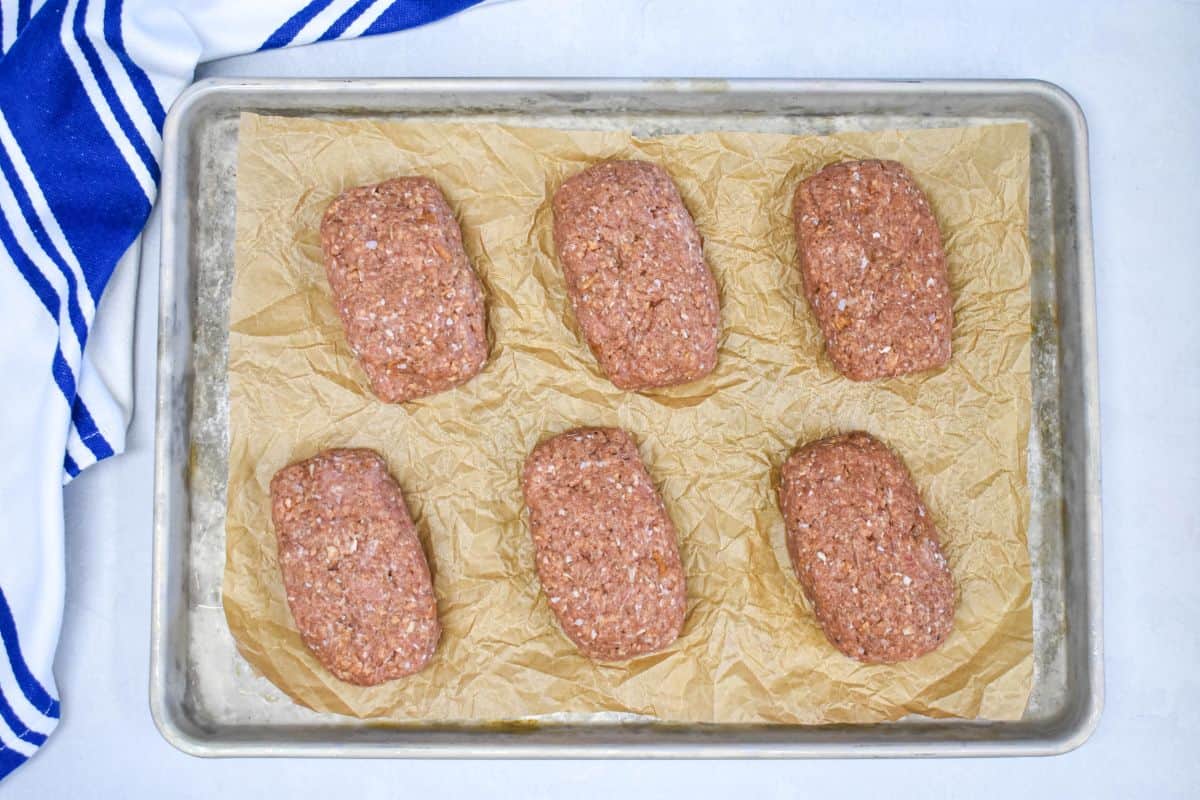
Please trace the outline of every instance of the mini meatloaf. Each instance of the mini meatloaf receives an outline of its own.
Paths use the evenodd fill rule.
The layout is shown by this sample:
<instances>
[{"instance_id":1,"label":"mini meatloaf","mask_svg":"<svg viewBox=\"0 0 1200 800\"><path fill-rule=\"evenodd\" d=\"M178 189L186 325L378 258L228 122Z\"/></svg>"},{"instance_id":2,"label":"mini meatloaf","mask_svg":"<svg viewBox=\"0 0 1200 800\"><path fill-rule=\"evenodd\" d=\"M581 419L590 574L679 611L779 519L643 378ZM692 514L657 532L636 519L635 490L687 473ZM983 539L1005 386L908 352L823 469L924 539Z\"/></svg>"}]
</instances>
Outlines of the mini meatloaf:
<instances>
[{"instance_id":1,"label":"mini meatloaf","mask_svg":"<svg viewBox=\"0 0 1200 800\"><path fill-rule=\"evenodd\" d=\"M629 434L620 429L588 428L565 432L539 444L526 460L521 480L535 549L536 569L545 595L563 630L585 656L598 661L624 660L659 650L676 640L682 628L686 609L686 589L675 529Z\"/></svg>"},{"instance_id":2,"label":"mini meatloaf","mask_svg":"<svg viewBox=\"0 0 1200 800\"><path fill-rule=\"evenodd\" d=\"M270 485L272 512L287 601L304 642L326 668L339 679L366 687L418 672L430 661L441 633L429 568L400 490L379 454L366 449L333 449L278 471Z\"/></svg>"},{"instance_id":3,"label":"mini meatloaf","mask_svg":"<svg viewBox=\"0 0 1200 800\"><path fill-rule=\"evenodd\" d=\"M668 173L660 166L643 161L611 161L592 166L566 181L553 196L554 238L568 293L580 328L602 371L618 389L637 390L681 384L701 378L715 368L720 324L717 287L702 253L702 243L693 221Z\"/></svg>"},{"instance_id":4,"label":"mini meatloaf","mask_svg":"<svg viewBox=\"0 0 1200 800\"><path fill-rule=\"evenodd\" d=\"M868 663L891 663L918 657L938 647L952 629L955 601L954 581L940 549L938 534L904 464L883 444L866 433L856 432L813 442L793 452L782 468L780 498L791 562L818 621L831 643L846 656Z\"/></svg>"},{"instance_id":5,"label":"mini meatloaf","mask_svg":"<svg viewBox=\"0 0 1200 800\"><path fill-rule=\"evenodd\" d=\"M801 183L794 195L794 220L805 293L818 322L830 358L836 369L848 378L861 381L906 374L944 366L951 359L952 303L940 230L925 195L901 163L873 160L830 165Z\"/></svg>"},{"instance_id":6,"label":"mini meatloaf","mask_svg":"<svg viewBox=\"0 0 1200 800\"><path fill-rule=\"evenodd\" d=\"M479 373L488 355L482 287L464 252L460 228L436 183L424 177L406 177L346 190L329 205L320 228L329 284L351 349L355 353L377 397L385 402L400 403L440 392L460 384Z\"/></svg>"}]
</instances>

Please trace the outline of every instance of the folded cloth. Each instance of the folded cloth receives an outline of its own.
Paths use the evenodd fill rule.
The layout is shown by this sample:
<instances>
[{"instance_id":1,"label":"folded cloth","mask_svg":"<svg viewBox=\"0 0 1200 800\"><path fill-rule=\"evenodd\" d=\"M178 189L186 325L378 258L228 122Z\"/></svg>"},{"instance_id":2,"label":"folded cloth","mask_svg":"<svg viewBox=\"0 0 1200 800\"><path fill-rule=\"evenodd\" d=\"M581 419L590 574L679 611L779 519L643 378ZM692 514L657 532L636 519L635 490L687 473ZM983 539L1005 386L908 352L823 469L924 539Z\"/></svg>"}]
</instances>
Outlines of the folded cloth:
<instances>
[{"instance_id":1,"label":"folded cloth","mask_svg":"<svg viewBox=\"0 0 1200 800\"><path fill-rule=\"evenodd\" d=\"M396 31L420 25L474 5L481 0L161 0L0 0L0 333L0 374L7 375L0 446L10 456L0 461L0 717L0 780L29 758L55 728L61 711L51 667L60 629L64 590L62 486L90 465L122 451L131 408L130 366L137 251L134 244L155 202L165 110L191 79L197 62L244 52Z\"/></svg>"}]
</instances>

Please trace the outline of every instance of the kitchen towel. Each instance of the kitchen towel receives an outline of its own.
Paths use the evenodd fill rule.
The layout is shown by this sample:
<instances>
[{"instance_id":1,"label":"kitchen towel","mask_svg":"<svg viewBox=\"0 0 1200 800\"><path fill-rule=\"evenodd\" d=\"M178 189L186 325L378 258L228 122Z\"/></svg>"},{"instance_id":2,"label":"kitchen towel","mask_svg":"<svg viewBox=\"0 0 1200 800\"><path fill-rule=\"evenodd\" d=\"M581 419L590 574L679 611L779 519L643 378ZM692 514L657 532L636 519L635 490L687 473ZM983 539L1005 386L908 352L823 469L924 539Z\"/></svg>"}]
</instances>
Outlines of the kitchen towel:
<instances>
[{"instance_id":1,"label":"kitchen towel","mask_svg":"<svg viewBox=\"0 0 1200 800\"><path fill-rule=\"evenodd\" d=\"M0 340L0 372L6 383L0 446L8 456L0 461L0 619L0 779L25 762L56 727L61 711L51 668L61 623L64 588L62 486L90 465L121 452L132 407L131 364L138 236L155 202L165 110L190 81L198 62L259 50L390 32L421 25L476 4L481 0L277 0L253 3L235 0L0 0Z\"/></svg>"}]
</instances>

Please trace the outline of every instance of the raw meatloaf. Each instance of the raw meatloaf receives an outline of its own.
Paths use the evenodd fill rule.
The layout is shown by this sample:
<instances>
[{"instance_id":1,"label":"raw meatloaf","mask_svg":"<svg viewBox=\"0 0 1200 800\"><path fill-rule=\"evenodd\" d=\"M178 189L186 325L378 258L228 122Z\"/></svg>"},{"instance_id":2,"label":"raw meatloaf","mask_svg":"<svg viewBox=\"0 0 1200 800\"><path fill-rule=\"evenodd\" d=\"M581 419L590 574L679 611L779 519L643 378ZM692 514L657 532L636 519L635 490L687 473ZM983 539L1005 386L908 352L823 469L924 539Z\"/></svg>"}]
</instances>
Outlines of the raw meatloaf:
<instances>
[{"instance_id":1,"label":"raw meatloaf","mask_svg":"<svg viewBox=\"0 0 1200 800\"><path fill-rule=\"evenodd\" d=\"M905 466L885 445L866 433L856 432L813 442L795 451L783 465L780 498L791 562L827 638L843 653L867 663L890 663L914 658L935 649L949 634L954 620L955 588L949 568L941 552L937 532Z\"/></svg>"},{"instance_id":2,"label":"raw meatloaf","mask_svg":"<svg viewBox=\"0 0 1200 800\"><path fill-rule=\"evenodd\" d=\"M572 306L584 336L602 370L618 389L638 390L687 383L710 373L716 365L720 318L716 284L703 256L701 240L693 221L668 173L658 165L641 161L610 161L591 167L566 181L553 196L554 238Z\"/></svg>"},{"instance_id":3,"label":"raw meatloaf","mask_svg":"<svg viewBox=\"0 0 1200 800\"><path fill-rule=\"evenodd\" d=\"M464 382L480 372L488 355L482 287L464 252L460 228L436 183L424 177L406 177L346 190L329 205L320 228L329 284L350 346L365 371L373 391L382 401L399 403L440 392Z\"/></svg>"},{"instance_id":4,"label":"raw meatloaf","mask_svg":"<svg viewBox=\"0 0 1200 800\"><path fill-rule=\"evenodd\" d=\"M358 685L373 685L420 671L430 660L441 633L429 568L401 493L380 455L366 449L333 449L280 470L270 483L272 514L288 604L304 642L328 670L339 679Z\"/></svg>"},{"instance_id":5,"label":"raw meatloaf","mask_svg":"<svg viewBox=\"0 0 1200 800\"><path fill-rule=\"evenodd\" d=\"M600 661L624 660L656 651L676 640L682 627L686 609L685 580L674 527L629 434L620 429L586 428L563 433L539 444L526 460L521 480L536 554L536 567L543 591L563 630L585 656Z\"/></svg>"},{"instance_id":6,"label":"raw meatloaf","mask_svg":"<svg viewBox=\"0 0 1200 800\"><path fill-rule=\"evenodd\" d=\"M827 167L800 184L794 195L794 220L806 296L821 329L829 357L838 371L852 380L868 380L917 372L945 365L951 358L952 304L940 231L925 195L899 162L873 160L841 163Z\"/></svg>"}]
</instances>

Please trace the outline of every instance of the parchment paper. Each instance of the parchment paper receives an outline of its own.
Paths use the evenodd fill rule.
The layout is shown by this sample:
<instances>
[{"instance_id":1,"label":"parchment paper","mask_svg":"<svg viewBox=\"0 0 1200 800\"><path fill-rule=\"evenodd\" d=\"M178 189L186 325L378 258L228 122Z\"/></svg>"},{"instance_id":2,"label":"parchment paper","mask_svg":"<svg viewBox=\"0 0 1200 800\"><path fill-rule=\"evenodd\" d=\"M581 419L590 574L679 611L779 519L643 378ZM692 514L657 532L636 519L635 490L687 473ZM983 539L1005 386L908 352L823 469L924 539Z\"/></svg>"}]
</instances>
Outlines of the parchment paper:
<instances>
[{"instance_id":1,"label":"parchment paper","mask_svg":"<svg viewBox=\"0 0 1200 800\"><path fill-rule=\"evenodd\" d=\"M509 720L562 712L629 712L677 721L813 723L881 721L908 714L1017 719L1027 703L1032 666L1026 451L1030 413L1030 265L1026 243L1030 135L1024 125L798 137L772 134L717 133L636 140L624 132L577 132L470 124L338 122L245 115L241 122L235 279L230 318L230 434L225 611L243 656L292 698L317 710L398 720ZM775 489L781 462L797 443L849 429L866 429L892 445L905 458L938 524L960 593L955 631L939 651L908 664L866 667L835 652L815 625L787 559ZM286 605L269 516L268 481L284 465L332 446L368 446L383 453L405 493L431 563L444 632L432 664L417 676L366 689L337 681L304 648ZM692 385L640 394L618 391L601 376L575 325L552 248L550 195L565 178L597 160L611 157L656 159L670 171L705 240L705 252L721 290L723 331L717 371ZM689 613L680 640L663 652L621 665L595 665L579 655L557 626L538 585L517 479L523 459L540 438L583 424L624 426L633 433L679 531L688 580ZM905 163L928 194L943 230L955 300L954 359L945 371L872 383L852 383L833 371L802 295L789 209L795 183L828 162L861 157L889 157ZM401 407L375 400L340 330L323 271L317 226L329 200L347 187L416 172L435 178L460 219L467 251L486 288L491 352L484 372L460 389Z\"/></svg>"}]
</instances>

